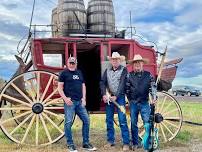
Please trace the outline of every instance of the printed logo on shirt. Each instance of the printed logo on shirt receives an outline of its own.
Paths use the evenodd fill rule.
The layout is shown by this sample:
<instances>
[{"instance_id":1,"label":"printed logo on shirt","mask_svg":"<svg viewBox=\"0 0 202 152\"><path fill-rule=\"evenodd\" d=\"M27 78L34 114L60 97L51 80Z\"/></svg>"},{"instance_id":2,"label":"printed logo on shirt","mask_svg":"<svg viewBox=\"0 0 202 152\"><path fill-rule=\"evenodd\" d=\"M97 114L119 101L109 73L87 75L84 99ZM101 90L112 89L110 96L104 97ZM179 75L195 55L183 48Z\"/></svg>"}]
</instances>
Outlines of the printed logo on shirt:
<instances>
[{"instance_id":1,"label":"printed logo on shirt","mask_svg":"<svg viewBox=\"0 0 202 152\"><path fill-rule=\"evenodd\" d=\"M79 80L79 76L77 75L73 75L73 80Z\"/></svg>"}]
</instances>

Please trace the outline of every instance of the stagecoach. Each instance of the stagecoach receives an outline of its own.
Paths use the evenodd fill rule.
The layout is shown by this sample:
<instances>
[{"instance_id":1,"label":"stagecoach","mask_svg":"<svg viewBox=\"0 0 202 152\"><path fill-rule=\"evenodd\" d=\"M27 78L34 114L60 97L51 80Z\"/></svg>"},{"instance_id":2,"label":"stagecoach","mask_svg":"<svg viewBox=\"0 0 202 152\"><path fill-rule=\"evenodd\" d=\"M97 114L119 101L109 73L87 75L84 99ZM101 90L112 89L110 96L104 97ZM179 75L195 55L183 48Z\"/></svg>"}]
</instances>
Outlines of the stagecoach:
<instances>
[{"instance_id":1,"label":"stagecoach","mask_svg":"<svg viewBox=\"0 0 202 152\"><path fill-rule=\"evenodd\" d=\"M37 145L35 146L48 145L54 143L61 139L64 135L64 114L63 107L64 103L58 93L57 85L59 72L65 69L67 65L67 60L70 55L78 58L78 67L83 73L87 88L87 109L90 114L105 114L105 105L101 99L99 84L103 72L109 64L106 56L111 56L112 52L118 52L126 57L126 62L121 63L128 68L128 72L132 70L131 65L127 64L127 60L133 59L134 54L139 54L146 58L148 58L150 62L144 66L144 69L150 71L155 78L157 78L159 69L158 59L161 59L161 55L151 46L145 46L132 39L117 38L109 37L105 35L99 37L91 35L90 37L74 35L69 37L47 38L32 38L27 45L26 48L21 57L17 56L16 57L20 65L13 77L4 87L1 91L0 96L0 101L1 105L0 110L0 127L7 137L18 144ZM155 125L158 129L160 142L168 142L175 138L181 128L182 122L182 111L176 99L168 93L162 90L162 87L158 87L161 88L158 94L158 102L156 106L155 121ZM176 74L177 66L175 65L181 61L180 59L164 63L162 74L160 82L172 82ZM139 122L139 134L140 138L144 135L144 130L142 122ZM128 120L130 119L128 109L126 113ZM116 118L114 122L118 125Z\"/></svg>"}]
</instances>

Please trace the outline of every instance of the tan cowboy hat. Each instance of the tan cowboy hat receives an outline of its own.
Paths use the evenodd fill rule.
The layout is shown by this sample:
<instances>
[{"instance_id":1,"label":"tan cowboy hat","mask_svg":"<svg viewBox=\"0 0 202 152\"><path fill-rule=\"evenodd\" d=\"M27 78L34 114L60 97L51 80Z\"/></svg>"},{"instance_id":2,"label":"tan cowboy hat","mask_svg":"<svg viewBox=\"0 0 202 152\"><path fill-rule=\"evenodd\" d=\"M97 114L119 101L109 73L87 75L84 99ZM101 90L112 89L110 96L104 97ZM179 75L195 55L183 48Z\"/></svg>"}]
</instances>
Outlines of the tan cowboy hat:
<instances>
[{"instance_id":1,"label":"tan cowboy hat","mask_svg":"<svg viewBox=\"0 0 202 152\"><path fill-rule=\"evenodd\" d=\"M143 57L139 54L138 54L134 55L134 56L133 60L129 60L128 63L131 64L132 64L137 61L141 61L145 63L149 63L149 59L145 58L141 58Z\"/></svg>"},{"instance_id":2,"label":"tan cowboy hat","mask_svg":"<svg viewBox=\"0 0 202 152\"><path fill-rule=\"evenodd\" d=\"M115 59L121 59L119 60L124 61L125 60L125 56L120 55L118 52L113 52L111 57L109 56L107 56L108 60Z\"/></svg>"}]
</instances>

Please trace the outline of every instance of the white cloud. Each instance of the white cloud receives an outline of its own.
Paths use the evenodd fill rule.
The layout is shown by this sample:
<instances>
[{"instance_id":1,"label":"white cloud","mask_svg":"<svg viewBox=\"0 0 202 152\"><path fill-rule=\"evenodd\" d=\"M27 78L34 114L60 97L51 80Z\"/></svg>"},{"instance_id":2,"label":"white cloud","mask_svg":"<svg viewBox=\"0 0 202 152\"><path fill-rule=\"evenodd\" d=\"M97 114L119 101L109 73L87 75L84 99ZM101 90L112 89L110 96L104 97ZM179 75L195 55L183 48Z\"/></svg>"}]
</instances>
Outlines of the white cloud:
<instances>
[{"instance_id":1,"label":"white cloud","mask_svg":"<svg viewBox=\"0 0 202 152\"><path fill-rule=\"evenodd\" d=\"M202 50L202 25L201 27L202 19L201 21L202 15L201 11L202 9L202 1L190 0L172 0L168 1L162 0L113 0L115 11L116 21L116 25L121 26L129 26L129 11L132 11L132 23L136 28L137 34L143 36L145 40L153 41L157 43L160 51L164 49L167 43L169 51L168 54L168 59L180 57L184 57L185 59L181 65L179 65L179 74L182 78L182 68L184 73L185 74L190 72L185 70L192 68L189 64L192 60L187 58L192 58L195 60L194 64L195 68L199 69L198 76L192 79L202 82L201 78L202 76L200 73L201 62L197 56L202 55L201 48ZM0 0L0 20L14 25L19 24L25 27L29 26L31 12L32 6L32 0L14 0L10 1L4 0ZM33 21L33 24L50 24L51 20L51 13L53 8L55 7L58 0L41 0L36 2L36 4ZM3 59L7 59L12 60L13 56L16 52L16 48L18 41L19 37L19 33L15 34L7 33L4 31L0 31L0 38L1 47L0 45L1 52L0 56L3 56ZM163 21L160 20L155 22L154 20L158 19L159 14L166 18L167 18L169 14L169 20ZM180 83L191 78L178 79L177 77L176 82ZM88 0L84 0L85 5L87 8ZM24 28L25 32L28 30ZM13 9L9 9L10 6Z\"/></svg>"},{"instance_id":2,"label":"white cloud","mask_svg":"<svg viewBox=\"0 0 202 152\"><path fill-rule=\"evenodd\" d=\"M9 41L13 40L17 40L15 36L12 35L8 35L1 33L0 34L1 39L5 39Z\"/></svg>"},{"instance_id":3,"label":"white cloud","mask_svg":"<svg viewBox=\"0 0 202 152\"><path fill-rule=\"evenodd\" d=\"M181 24L189 24L190 26L194 26L201 25L202 23L202 19L201 21L202 16L201 9L202 6L197 6L195 7L193 8L195 9L191 9L182 14L181 14L175 18L176 23Z\"/></svg>"}]
</instances>

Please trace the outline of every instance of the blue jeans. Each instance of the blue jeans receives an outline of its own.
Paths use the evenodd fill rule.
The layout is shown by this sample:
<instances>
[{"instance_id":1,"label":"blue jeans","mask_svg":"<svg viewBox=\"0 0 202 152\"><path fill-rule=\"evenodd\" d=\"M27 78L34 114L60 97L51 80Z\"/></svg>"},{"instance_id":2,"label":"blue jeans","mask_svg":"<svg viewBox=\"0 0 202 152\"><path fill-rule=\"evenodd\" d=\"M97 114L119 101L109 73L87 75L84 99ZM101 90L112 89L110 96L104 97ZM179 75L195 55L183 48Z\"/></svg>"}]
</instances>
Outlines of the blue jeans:
<instances>
[{"instance_id":1,"label":"blue jeans","mask_svg":"<svg viewBox=\"0 0 202 152\"><path fill-rule=\"evenodd\" d=\"M111 105L106 104L106 116L107 132L107 141L112 144L115 142L115 136L114 123L114 119L115 105L112 103L109 104ZM119 124L120 124L121 132L123 143L123 144L127 144L127 146L130 142L129 131L127 123L126 115L121 112L120 109L117 108ZM123 96L124 97L117 98L117 103L120 105L125 107L125 97Z\"/></svg>"},{"instance_id":2,"label":"blue jeans","mask_svg":"<svg viewBox=\"0 0 202 152\"><path fill-rule=\"evenodd\" d=\"M137 103L134 101L130 101L130 108L131 124L131 129L132 141L133 145L138 145L138 124L137 126L138 121L138 117L139 113L140 113L144 124L148 122L149 121L150 111L150 106L148 102L148 101Z\"/></svg>"},{"instance_id":3,"label":"blue jeans","mask_svg":"<svg viewBox=\"0 0 202 152\"><path fill-rule=\"evenodd\" d=\"M70 145L74 145L74 143L72 137L72 133L71 128L73 124L74 115L77 114L82 121L83 122L82 131L83 140L83 144L88 144L89 142L89 130L90 122L88 114L86 109L83 105L82 107L81 101L73 101L73 105L69 106L66 104L64 104L65 120L65 135L67 140L67 144Z\"/></svg>"}]
</instances>

